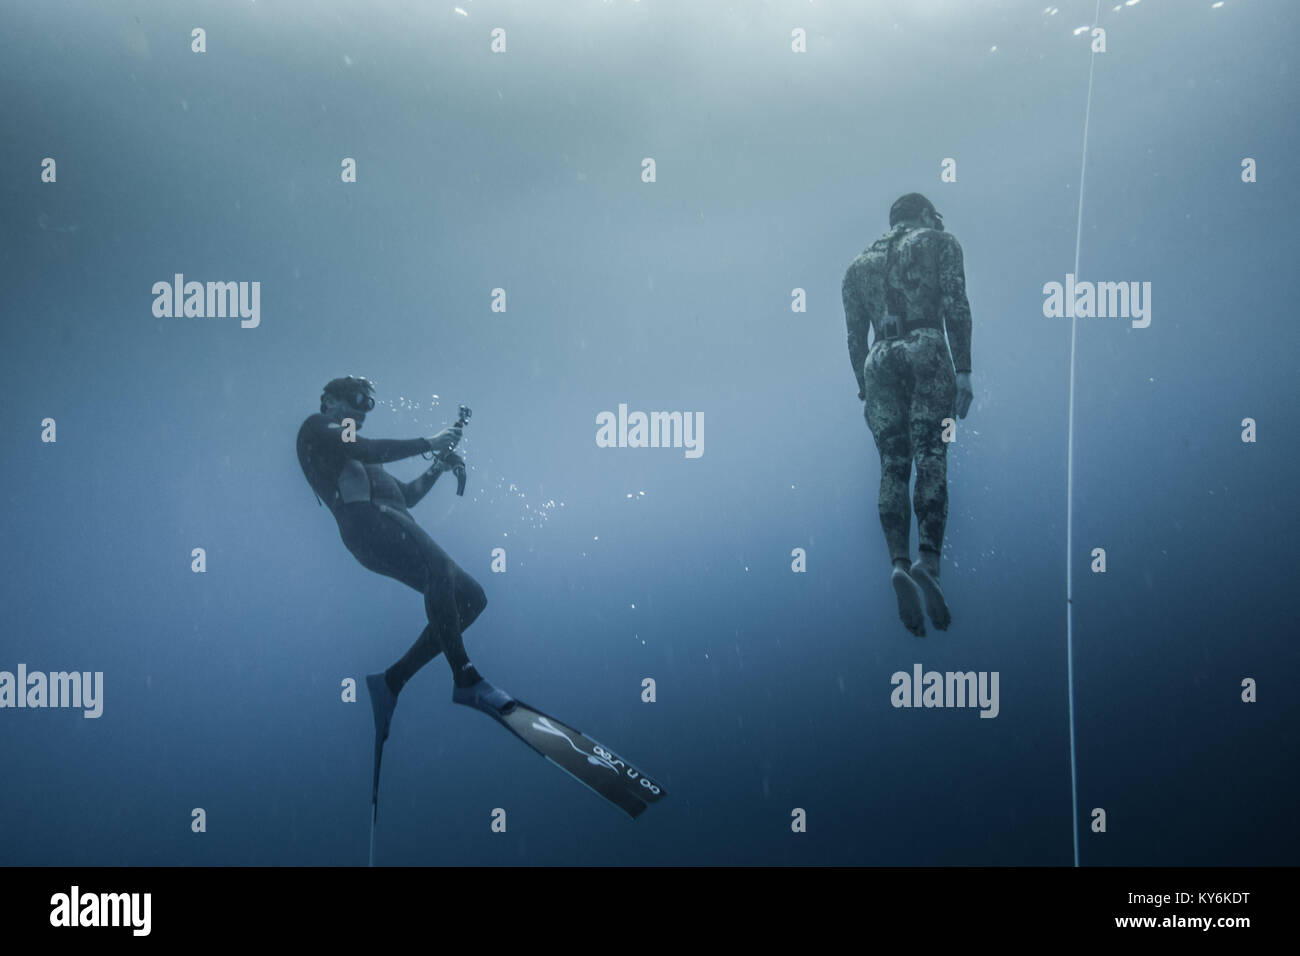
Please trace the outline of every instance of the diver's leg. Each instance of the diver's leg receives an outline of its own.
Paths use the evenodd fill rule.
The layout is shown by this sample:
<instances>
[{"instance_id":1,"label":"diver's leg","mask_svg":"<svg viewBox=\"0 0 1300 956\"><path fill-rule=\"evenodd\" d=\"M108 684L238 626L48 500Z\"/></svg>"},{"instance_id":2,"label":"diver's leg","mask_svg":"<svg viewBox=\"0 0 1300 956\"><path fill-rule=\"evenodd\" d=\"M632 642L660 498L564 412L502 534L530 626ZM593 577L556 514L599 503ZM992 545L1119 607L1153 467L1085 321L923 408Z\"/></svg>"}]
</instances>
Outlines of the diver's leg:
<instances>
[{"instance_id":1,"label":"diver's leg","mask_svg":"<svg viewBox=\"0 0 1300 956\"><path fill-rule=\"evenodd\" d=\"M485 606L486 600L467 588L463 600L457 593L457 584L468 578L443 549L407 514L388 512L393 524L401 527L403 543L409 545L402 580L423 592L428 626L407 654L392 670L395 683L403 683L440 651L445 654L457 686L470 686L482 680L466 653L462 634L464 626L460 611L463 602L471 610Z\"/></svg>"},{"instance_id":2,"label":"diver's leg","mask_svg":"<svg viewBox=\"0 0 1300 956\"><path fill-rule=\"evenodd\" d=\"M446 656L457 686L468 686L482 679L468 658L462 635L463 628L456 586L459 576L464 574L446 552L408 515L388 512L392 525L400 527L405 559L401 579L423 593L428 626L405 656L390 670L398 689L440 650Z\"/></svg>"},{"instance_id":3,"label":"diver's leg","mask_svg":"<svg viewBox=\"0 0 1300 956\"><path fill-rule=\"evenodd\" d=\"M496 718L508 713L515 707L515 699L480 676L469 660L464 648L463 633L483 611L486 606L486 596L477 581L448 559L446 567L451 589L426 593L426 601L430 600L430 594L436 594L435 600L444 603L449 592L452 612L445 617L446 624L441 631L443 646L453 670L454 681L453 702L483 710Z\"/></svg>"},{"instance_id":4,"label":"diver's leg","mask_svg":"<svg viewBox=\"0 0 1300 956\"><path fill-rule=\"evenodd\" d=\"M436 618L441 624L439 634L443 649L452 668L454 681L453 702L483 710L496 717L510 712L515 706L514 698L482 677L470 662L463 643L463 630L479 616L486 605L486 597L477 582L449 559L437 566L432 585L426 593L426 602L432 623Z\"/></svg>"},{"instance_id":5,"label":"diver's leg","mask_svg":"<svg viewBox=\"0 0 1300 956\"><path fill-rule=\"evenodd\" d=\"M912 445L916 454L917 476L914 491L913 504L918 526L919 560L912 568L912 575L921 588L926 600L926 609L937 630L946 630L951 622L951 615L939 583L941 554L948 510L947 475L947 444L942 440L943 420L954 416L956 382L946 344L927 338L919 341L913 357L917 383L910 412Z\"/></svg>"},{"instance_id":6,"label":"diver's leg","mask_svg":"<svg viewBox=\"0 0 1300 956\"><path fill-rule=\"evenodd\" d=\"M872 351L864 365L865 416L880 455L881 479L878 500L878 512L893 566L891 584L898 600L900 618L907 629L918 636L924 636L924 617L921 610L921 595L910 575L910 535L911 513L908 498L912 453L908 419L911 385L910 376L894 354L898 344L888 343Z\"/></svg>"},{"instance_id":7,"label":"diver's leg","mask_svg":"<svg viewBox=\"0 0 1300 956\"><path fill-rule=\"evenodd\" d=\"M344 543L359 563L369 570L398 580L417 590L423 590L425 577L423 561L417 544L399 522L390 519L384 512L368 503L358 503L346 506L340 514L340 530ZM387 738L399 691L414 669L406 673L395 665L386 671L367 675L366 680L376 729L377 749ZM439 652L435 644L430 650L429 631L427 627L405 660L427 653L425 660Z\"/></svg>"},{"instance_id":8,"label":"diver's leg","mask_svg":"<svg viewBox=\"0 0 1300 956\"><path fill-rule=\"evenodd\" d=\"M460 669L467 680L477 676L468 662L460 636L457 602L452 598L453 562L408 515L367 505L349 510L344 527L344 541L359 562L372 571L394 578L424 595L428 624L404 656L384 672L383 688L372 687L372 698L377 693L390 712L397 695L416 672L450 645L453 670Z\"/></svg>"},{"instance_id":9,"label":"diver's leg","mask_svg":"<svg viewBox=\"0 0 1300 956\"><path fill-rule=\"evenodd\" d=\"M444 652L445 644L450 644L452 651L448 656L454 675L463 674L463 679L473 684L478 678L477 672L470 663L458 628L443 622L448 615L444 609L450 606L455 614L454 606L444 602L440 595L435 594L433 608L430 607L430 594L426 590L426 614L430 617L430 621L406 653L385 672L386 684L395 696L423 666Z\"/></svg>"},{"instance_id":10,"label":"diver's leg","mask_svg":"<svg viewBox=\"0 0 1300 956\"><path fill-rule=\"evenodd\" d=\"M948 511L946 444L940 440L932 444L917 443L917 476L913 496L913 507L916 514L921 562L929 571L937 576Z\"/></svg>"},{"instance_id":11,"label":"diver's leg","mask_svg":"<svg viewBox=\"0 0 1300 956\"><path fill-rule=\"evenodd\" d=\"M395 696L419 669L442 653L442 648L439 644L432 625L426 625L417 639L404 655L385 672L386 682Z\"/></svg>"},{"instance_id":12,"label":"diver's leg","mask_svg":"<svg viewBox=\"0 0 1300 956\"><path fill-rule=\"evenodd\" d=\"M456 565L453 572L456 599L462 632L468 629L481 614L487 605L486 595L481 585L460 567Z\"/></svg>"},{"instance_id":13,"label":"diver's leg","mask_svg":"<svg viewBox=\"0 0 1300 956\"><path fill-rule=\"evenodd\" d=\"M392 665L386 673L387 682L395 694L426 664L443 652L441 632L432 624L428 624L416 641L401 659ZM452 561L451 575L454 582L455 610L459 620L459 631L461 635L475 621L485 608L487 603L486 595L478 582ZM435 566L444 560L434 553L431 557ZM463 654L463 637L458 643Z\"/></svg>"},{"instance_id":14,"label":"diver's leg","mask_svg":"<svg viewBox=\"0 0 1300 956\"><path fill-rule=\"evenodd\" d=\"M865 395L864 413L880 457L881 475L878 499L878 513L892 563L910 566L910 535L911 513L908 498L912 454L908 424L908 398L904 383L899 381L886 352L897 346L887 345L871 353L864 367Z\"/></svg>"},{"instance_id":15,"label":"diver's leg","mask_svg":"<svg viewBox=\"0 0 1300 956\"><path fill-rule=\"evenodd\" d=\"M457 687L468 686L478 682L482 679L470 661L464 645L460 615L455 589L454 563L449 558L431 563L425 594L426 613L437 640L452 670L454 681Z\"/></svg>"},{"instance_id":16,"label":"diver's leg","mask_svg":"<svg viewBox=\"0 0 1300 956\"><path fill-rule=\"evenodd\" d=\"M386 685L395 696L422 667L441 653L446 653L456 687L469 687L482 683L482 678L470 660L463 641L463 625L460 610L463 606L471 612L471 622L486 605L486 598L477 597L470 591L468 597L462 597L453 586L455 564L449 558L441 559L432 553L428 554L423 592L428 623L419 637L403 656L385 672ZM440 551L430 540L433 549Z\"/></svg>"}]
</instances>

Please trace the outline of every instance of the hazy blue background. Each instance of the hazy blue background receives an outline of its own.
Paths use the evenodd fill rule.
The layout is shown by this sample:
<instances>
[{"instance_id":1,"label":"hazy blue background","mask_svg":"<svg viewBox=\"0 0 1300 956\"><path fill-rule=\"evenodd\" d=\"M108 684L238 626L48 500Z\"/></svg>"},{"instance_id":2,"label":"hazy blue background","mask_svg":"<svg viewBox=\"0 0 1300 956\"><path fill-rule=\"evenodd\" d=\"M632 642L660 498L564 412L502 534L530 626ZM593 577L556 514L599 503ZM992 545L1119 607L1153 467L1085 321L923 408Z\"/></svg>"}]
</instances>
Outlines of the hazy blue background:
<instances>
[{"instance_id":1,"label":"hazy blue background","mask_svg":"<svg viewBox=\"0 0 1300 956\"><path fill-rule=\"evenodd\" d=\"M441 659L404 693L386 753L378 859L385 864L1067 864L1072 860L1064 603L1068 321L1043 318L1041 287L1072 270L1086 83L1092 0L1044 2L524 3L449 2L7 3L0 15L0 368L5 384L0 669L105 671L104 717L54 710L0 711L0 862L24 864L365 864L372 728L368 702L340 703L339 681L388 666L423 627L420 596L357 565L299 473L294 434L330 377L362 373L380 384L369 437L427 435L470 403L468 495L440 483L415 516L486 588L490 604L466 641L490 679L610 745L666 783L670 797L633 824L480 714L454 706ZM1079 323L1076 458L1076 676L1080 809L1107 808L1109 833L1081 835L1085 864L1300 863L1296 818L1295 413L1296 7L1288 0L1146 1L1102 15L1111 51L1097 60L1082 242L1082 278L1153 282L1152 326L1088 319ZM964 247L973 318L975 404L952 451L946 580L955 626L918 641L898 624L875 502L879 468L846 354L839 282L851 258L885 229L891 200L911 189L929 194ZM914 664L1001 672L1001 715L891 708L889 674ZM596 448L594 417L618 406L703 413L705 454ZM262 323L152 317L152 283L186 278L262 282ZM1109 574L1086 572L1093 546L1108 549ZM1240 183L1241 157L1258 159L1259 184ZM1239 702L1242 677L1259 680L1259 704ZM509 573L488 572L494 546L508 548ZM941 158L957 158L959 182L938 182ZM1243 416L1259 420L1258 444L1238 440ZM489 30L507 29L508 53L489 53ZM191 27L207 28L207 54L190 53ZM342 157L357 158L359 182L339 182ZM43 417L58 420L58 444L38 441ZM44 156L58 160L57 185L38 181ZM488 311L494 286L508 289L508 313ZM490 833L491 808L508 810L508 833ZM791 808L808 810L808 833L790 833ZM808 549L808 573L790 573L793 547ZM194 546L208 549L208 573L190 573ZM808 30L808 53L789 52L794 26ZM658 160L658 183L639 182L644 156ZM658 680L658 703L639 701L644 676ZM808 290L808 313L790 312L792 288ZM190 833L190 809L202 806L209 832Z\"/></svg>"}]
</instances>

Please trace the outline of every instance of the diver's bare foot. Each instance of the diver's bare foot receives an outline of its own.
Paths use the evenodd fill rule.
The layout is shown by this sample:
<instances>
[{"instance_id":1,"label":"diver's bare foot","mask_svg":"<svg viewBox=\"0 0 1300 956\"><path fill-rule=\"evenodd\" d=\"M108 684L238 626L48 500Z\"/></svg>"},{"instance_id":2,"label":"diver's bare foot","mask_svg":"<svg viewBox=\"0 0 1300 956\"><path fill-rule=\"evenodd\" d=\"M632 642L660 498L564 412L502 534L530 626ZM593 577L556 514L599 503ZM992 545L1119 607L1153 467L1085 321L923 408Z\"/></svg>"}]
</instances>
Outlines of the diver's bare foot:
<instances>
[{"instance_id":1,"label":"diver's bare foot","mask_svg":"<svg viewBox=\"0 0 1300 956\"><path fill-rule=\"evenodd\" d=\"M897 595L900 618L905 627L912 633L919 637L925 636L924 616L922 612L922 593L907 571L900 567L895 567L891 576L891 582Z\"/></svg>"},{"instance_id":2,"label":"diver's bare foot","mask_svg":"<svg viewBox=\"0 0 1300 956\"><path fill-rule=\"evenodd\" d=\"M947 630L951 623L952 618L938 580L938 576L932 573L919 560L911 567L911 576L924 594L926 610L935 628L941 631Z\"/></svg>"}]
</instances>

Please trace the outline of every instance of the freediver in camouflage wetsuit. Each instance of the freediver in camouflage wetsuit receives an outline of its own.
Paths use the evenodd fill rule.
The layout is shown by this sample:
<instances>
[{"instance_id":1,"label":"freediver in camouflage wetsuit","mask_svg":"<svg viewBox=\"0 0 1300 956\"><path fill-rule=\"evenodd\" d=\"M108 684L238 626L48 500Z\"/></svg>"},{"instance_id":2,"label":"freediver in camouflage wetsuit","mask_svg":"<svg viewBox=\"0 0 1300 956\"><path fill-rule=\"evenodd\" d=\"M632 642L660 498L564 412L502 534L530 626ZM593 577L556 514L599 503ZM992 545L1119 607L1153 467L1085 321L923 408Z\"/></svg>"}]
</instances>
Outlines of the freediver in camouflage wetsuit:
<instances>
[{"instance_id":1,"label":"freediver in camouflage wetsuit","mask_svg":"<svg viewBox=\"0 0 1300 956\"><path fill-rule=\"evenodd\" d=\"M946 630L952 620L939 583L941 550L947 515L946 445L942 440L943 418L965 417L973 398L970 382L971 314L966 294L962 250L957 240L945 232L941 218L927 198L911 192L898 199L890 209L890 231L857 256L844 276L842 292L847 324L849 353L881 462L879 515L894 567L891 576L903 624L918 637L926 634L921 599L936 629ZM918 466L913 501L918 526L919 561L911 563L908 489L913 458ZM874 331L874 342L868 350L868 330Z\"/></svg>"}]
</instances>

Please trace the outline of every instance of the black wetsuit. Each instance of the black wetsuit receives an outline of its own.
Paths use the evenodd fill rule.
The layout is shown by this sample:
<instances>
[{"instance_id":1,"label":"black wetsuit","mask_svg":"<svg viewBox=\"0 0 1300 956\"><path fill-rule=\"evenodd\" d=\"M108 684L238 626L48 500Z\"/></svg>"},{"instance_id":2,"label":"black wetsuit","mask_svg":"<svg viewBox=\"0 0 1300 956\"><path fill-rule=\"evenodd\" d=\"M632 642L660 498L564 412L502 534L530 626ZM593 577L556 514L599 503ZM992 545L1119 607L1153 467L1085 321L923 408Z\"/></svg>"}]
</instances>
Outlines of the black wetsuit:
<instances>
[{"instance_id":1,"label":"black wetsuit","mask_svg":"<svg viewBox=\"0 0 1300 956\"><path fill-rule=\"evenodd\" d=\"M321 413L305 420L297 436L297 453L302 470L314 492L335 516L344 545L365 568L398 580L423 594L428 624L404 657L385 672L390 687L396 694L416 671L440 652L446 652L457 685L470 684L480 679L464 649L462 634L487 606L483 588L445 553L409 514L404 486L382 468L382 464L415 456L429 449L425 439L397 440L355 438L353 442L343 442L340 426ZM349 461L362 464L369 483L369 500L344 503L337 484Z\"/></svg>"}]
</instances>

